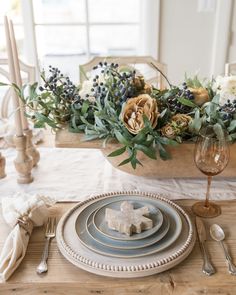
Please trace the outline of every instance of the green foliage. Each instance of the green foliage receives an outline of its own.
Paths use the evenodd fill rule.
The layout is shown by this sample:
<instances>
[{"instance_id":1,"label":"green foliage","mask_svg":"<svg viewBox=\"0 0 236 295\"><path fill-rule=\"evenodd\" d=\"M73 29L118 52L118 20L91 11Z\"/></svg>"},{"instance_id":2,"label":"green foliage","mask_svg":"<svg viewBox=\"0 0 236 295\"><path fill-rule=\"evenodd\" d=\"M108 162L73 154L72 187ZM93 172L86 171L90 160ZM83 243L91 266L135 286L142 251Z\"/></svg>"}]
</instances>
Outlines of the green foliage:
<instances>
[{"instance_id":1,"label":"green foliage","mask_svg":"<svg viewBox=\"0 0 236 295\"><path fill-rule=\"evenodd\" d=\"M202 88L205 86L203 84L204 80L203 82L199 80L198 76L196 74L195 76L191 78L187 77L187 74L185 74L185 81L188 87L195 88Z\"/></svg>"},{"instance_id":2,"label":"green foliage","mask_svg":"<svg viewBox=\"0 0 236 295\"><path fill-rule=\"evenodd\" d=\"M21 89L16 85L12 85L19 96L27 106L27 116L32 119L36 127L42 128L48 125L55 130L67 126L70 132L79 132L84 133L84 140L102 139L104 147L110 139L115 139L122 145L107 156L114 157L124 154L128 156L118 165L130 164L134 169L142 163L138 160L140 152L154 160L160 157L164 160L169 160L171 156L168 151L168 146L177 146L184 141L194 141L200 130L204 126L210 124L214 126L215 133L219 137L223 136L225 129L229 134L229 140L233 142L236 138L236 110L231 106L226 105L222 107L219 102L220 98L214 91L212 86L213 80L200 80L196 75L192 78L185 77L185 82L182 87L174 86L168 81L170 89L161 90L147 85L143 77L137 76L133 68L123 67L120 71L117 64L108 65L105 61L94 68L101 73L91 78L91 87L88 92L83 94L83 85L76 86L56 68L50 68L50 76L46 77L44 71L42 74L43 86L38 87L37 83L30 85L24 85ZM142 94L148 95L156 101L158 110L156 125L149 121L148 116L143 113L142 119L144 125L137 134L132 134L127 128L122 115L128 100ZM201 106L195 105L192 88L204 88L208 91L210 100ZM177 113L190 118L188 125L181 129L173 118ZM171 137L164 133L162 128L170 126L176 133ZM80 72L87 80L87 74L80 67ZM9 86L5 83L0 83L0 86Z\"/></svg>"}]
</instances>

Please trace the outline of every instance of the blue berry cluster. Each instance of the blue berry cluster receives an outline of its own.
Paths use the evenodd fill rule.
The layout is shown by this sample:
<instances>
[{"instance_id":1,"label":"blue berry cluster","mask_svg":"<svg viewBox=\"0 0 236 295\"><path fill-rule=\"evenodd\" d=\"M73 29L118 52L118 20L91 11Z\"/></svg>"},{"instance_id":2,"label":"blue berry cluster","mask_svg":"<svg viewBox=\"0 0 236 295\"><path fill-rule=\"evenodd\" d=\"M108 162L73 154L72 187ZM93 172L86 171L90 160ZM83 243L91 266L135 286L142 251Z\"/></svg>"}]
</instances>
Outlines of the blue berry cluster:
<instances>
[{"instance_id":1,"label":"blue berry cluster","mask_svg":"<svg viewBox=\"0 0 236 295\"><path fill-rule=\"evenodd\" d=\"M64 76L59 69L50 65L49 68L50 77L46 78L42 75L43 82L44 80L44 85L39 87L40 92L41 91L48 91L52 92L52 94L56 96L58 100L59 101L63 100L68 102L68 103L79 99L78 90L77 88L69 78Z\"/></svg>"},{"instance_id":2,"label":"blue berry cluster","mask_svg":"<svg viewBox=\"0 0 236 295\"><path fill-rule=\"evenodd\" d=\"M232 103L230 100L227 100L227 103L223 105L223 106L219 108L220 113L221 111L222 119L225 121L232 120L234 115L235 113L236 115L236 101L235 99Z\"/></svg>"},{"instance_id":3,"label":"blue berry cluster","mask_svg":"<svg viewBox=\"0 0 236 295\"><path fill-rule=\"evenodd\" d=\"M91 90L96 98L100 98L101 103L103 103L108 91L110 93L109 97L112 98L115 103L120 106L130 97L135 96L135 77L136 71L126 72L119 72L118 69L119 65L114 63L109 64L106 62L101 62L92 69L97 70L99 69L102 74L106 75L108 79L106 84L102 83L104 82L98 83L99 77L100 76L96 75L93 81L94 82L93 87Z\"/></svg>"},{"instance_id":4,"label":"blue berry cluster","mask_svg":"<svg viewBox=\"0 0 236 295\"><path fill-rule=\"evenodd\" d=\"M191 111L191 107L181 104L181 102L179 102L178 98L182 98L183 97L191 101L194 99L194 95L193 94L188 88L186 83L185 82L182 84L182 88L178 88L178 90L176 94L168 98L167 103L168 101L169 108L172 112L176 113L180 113L185 114L183 113L188 113Z\"/></svg>"}]
</instances>

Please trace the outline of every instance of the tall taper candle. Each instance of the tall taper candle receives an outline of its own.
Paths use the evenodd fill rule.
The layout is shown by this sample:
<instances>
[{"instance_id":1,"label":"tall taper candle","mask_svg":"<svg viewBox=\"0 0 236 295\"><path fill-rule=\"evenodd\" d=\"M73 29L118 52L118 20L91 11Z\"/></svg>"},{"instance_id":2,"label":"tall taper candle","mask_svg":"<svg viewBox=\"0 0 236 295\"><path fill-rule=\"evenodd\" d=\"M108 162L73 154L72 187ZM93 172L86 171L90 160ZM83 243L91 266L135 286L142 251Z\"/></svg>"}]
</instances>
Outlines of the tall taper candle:
<instances>
[{"instance_id":1,"label":"tall taper candle","mask_svg":"<svg viewBox=\"0 0 236 295\"><path fill-rule=\"evenodd\" d=\"M10 37L10 33L9 29L7 16L4 17L4 22L6 38L7 51L9 68L10 77L11 83L15 83L16 85L16 77L14 67L13 53L12 50ZM13 104L15 112L15 121L16 135L18 136L22 136L23 134L21 117L19 101L19 99L15 91L16 90L12 90L13 102Z\"/></svg>"},{"instance_id":2,"label":"tall taper candle","mask_svg":"<svg viewBox=\"0 0 236 295\"><path fill-rule=\"evenodd\" d=\"M18 55L14 30L12 20L9 20L9 25L10 35L12 47L14 64L16 77L16 82L17 86L21 88L22 86L22 81L21 77L19 60ZM25 112L25 107L21 99L19 99L19 103L21 112L21 117L23 128L23 130L27 130L28 128L28 123L27 119L24 114Z\"/></svg>"}]
</instances>

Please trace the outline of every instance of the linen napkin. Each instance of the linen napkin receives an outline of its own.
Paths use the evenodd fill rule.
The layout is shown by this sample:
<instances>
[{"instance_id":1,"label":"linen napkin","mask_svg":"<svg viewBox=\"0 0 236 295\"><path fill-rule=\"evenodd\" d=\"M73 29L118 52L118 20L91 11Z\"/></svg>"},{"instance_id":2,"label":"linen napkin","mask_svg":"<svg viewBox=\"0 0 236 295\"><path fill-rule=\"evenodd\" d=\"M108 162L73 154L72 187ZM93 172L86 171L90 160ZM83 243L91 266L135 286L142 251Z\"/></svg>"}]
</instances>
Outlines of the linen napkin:
<instances>
[{"instance_id":1,"label":"linen napkin","mask_svg":"<svg viewBox=\"0 0 236 295\"><path fill-rule=\"evenodd\" d=\"M13 198L2 198L2 213L4 218L6 222L12 229L5 242L2 251L0 255L0 282L4 282L10 277L20 264L23 259L25 255L29 240L30 236L34 226L42 226L48 218L49 208L51 206L56 202L52 199L47 197L36 195L32 196L28 194L17 193Z\"/></svg>"}]
</instances>

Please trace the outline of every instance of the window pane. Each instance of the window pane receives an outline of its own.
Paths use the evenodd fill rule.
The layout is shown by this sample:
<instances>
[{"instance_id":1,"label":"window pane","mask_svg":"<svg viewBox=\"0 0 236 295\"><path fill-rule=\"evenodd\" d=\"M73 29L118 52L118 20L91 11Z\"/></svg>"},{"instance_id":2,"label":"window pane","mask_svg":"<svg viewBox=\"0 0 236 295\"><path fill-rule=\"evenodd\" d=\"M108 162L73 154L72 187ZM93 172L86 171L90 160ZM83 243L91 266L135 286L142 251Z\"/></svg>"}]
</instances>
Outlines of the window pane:
<instances>
[{"instance_id":1,"label":"window pane","mask_svg":"<svg viewBox=\"0 0 236 295\"><path fill-rule=\"evenodd\" d=\"M79 64L85 62L86 58L86 34L85 27L81 26L36 26L36 30L37 44L39 56L42 67L46 67L51 64L52 65L59 68L64 73L71 76L72 80L78 80Z\"/></svg>"},{"instance_id":2,"label":"window pane","mask_svg":"<svg viewBox=\"0 0 236 295\"><path fill-rule=\"evenodd\" d=\"M89 21L92 22L138 22L140 18L140 0L98 0L88 0L89 2Z\"/></svg>"},{"instance_id":3,"label":"window pane","mask_svg":"<svg viewBox=\"0 0 236 295\"><path fill-rule=\"evenodd\" d=\"M24 50L24 35L23 26L21 25L14 25L15 37L16 37L17 47L19 55L22 55ZM5 30L3 25L0 25L0 56L5 56L6 58L6 45Z\"/></svg>"},{"instance_id":4,"label":"window pane","mask_svg":"<svg viewBox=\"0 0 236 295\"><path fill-rule=\"evenodd\" d=\"M85 4L84 0L33 0L34 11L35 21L37 23L52 23L56 22L60 23L77 22L85 22Z\"/></svg>"},{"instance_id":5,"label":"window pane","mask_svg":"<svg viewBox=\"0 0 236 295\"><path fill-rule=\"evenodd\" d=\"M12 19L13 23L18 23L22 24L21 6L20 1L21 0L0 0L0 23L4 23L3 22L4 15L6 15Z\"/></svg>"},{"instance_id":6,"label":"window pane","mask_svg":"<svg viewBox=\"0 0 236 295\"><path fill-rule=\"evenodd\" d=\"M40 26L36 26L36 32L38 51L39 55L80 55L86 53L86 41L85 37L86 37L85 27L81 26L44 26L38 25Z\"/></svg>"},{"instance_id":7,"label":"window pane","mask_svg":"<svg viewBox=\"0 0 236 295\"><path fill-rule=\"evenodd\" d=\"M91 54L120 55L133 55L138 54L138 50L139 32L139 26L135 25L129 25L117 26L91 26L90 30L91 48ZM129 36L129 38L126 37Z\"/></svg>"}]
</instances>

